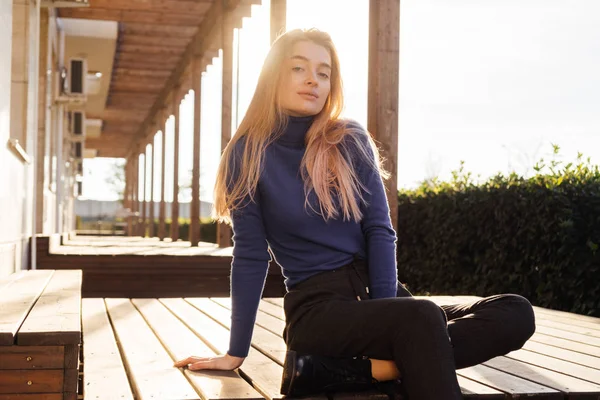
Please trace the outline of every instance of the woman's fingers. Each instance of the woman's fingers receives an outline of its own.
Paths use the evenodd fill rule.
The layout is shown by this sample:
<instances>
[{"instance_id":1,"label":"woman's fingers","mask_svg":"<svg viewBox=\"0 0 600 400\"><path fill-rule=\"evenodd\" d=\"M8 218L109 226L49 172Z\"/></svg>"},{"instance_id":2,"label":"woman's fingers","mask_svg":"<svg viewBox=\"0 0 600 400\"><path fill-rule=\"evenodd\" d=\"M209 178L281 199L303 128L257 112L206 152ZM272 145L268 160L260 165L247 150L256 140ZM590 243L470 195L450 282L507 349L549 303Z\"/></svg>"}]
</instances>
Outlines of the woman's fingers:
<instances>
[{"instance_id":1,"label":"woman's fingers","mask_svg":"<svg viewBox=\"0 0 600 400\"><path fill-rule=\"evenodd\" d=\"M190 356L190 357L177 361L174 365L174 367L185 367L196 362L211 359L207 357L202 357Z\"/></svg>"},{"instance_id":2,"label":"woman's fingers","mask_svg":"<svg viewBox=\"0 0 600 400\"><path fill-rule=\"evenodd\" d=\"M210 369L221 369L218 365L217 360L211 359L207 359L209 360L200 360L189 365L188 369L193 371L197 370Z\"/></svg>"}]
</instances>

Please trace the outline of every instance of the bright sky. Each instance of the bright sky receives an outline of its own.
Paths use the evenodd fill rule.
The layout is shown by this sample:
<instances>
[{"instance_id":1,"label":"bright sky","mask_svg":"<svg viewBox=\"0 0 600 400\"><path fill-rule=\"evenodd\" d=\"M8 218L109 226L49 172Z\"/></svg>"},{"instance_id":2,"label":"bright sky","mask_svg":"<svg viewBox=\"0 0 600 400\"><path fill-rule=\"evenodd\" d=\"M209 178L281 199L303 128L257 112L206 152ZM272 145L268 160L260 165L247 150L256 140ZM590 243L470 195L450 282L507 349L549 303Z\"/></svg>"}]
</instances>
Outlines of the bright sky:
<instances>
[{"instance_id":1,"label":"bright sky","mask_svg":"<svg viewBox=\"0 0 600 400\"><path fill-rule=\"evenodd\" d=\"M600 2L595 0L455 0L407 0L401 2L400 47L400 111L399 122L398 181L400 187L413 187L423 180L437 175L444 179L465 159L466 169L485 178L498 172L528 174L536 160L551 153L551 142L561 145L561 159L574 161L579 150L596 164L600 159L600 14ZM340 54L346 99L345 115L355 119L366 126L367 108L368 0L288 0L288 29L313 26L330 33ZM210 201L220 150L220 93L221 65L218 57L202 79L201 198ZM261 65L269 45L268 0L263 0L263 6L253 6L253 18L245 20L243 28L237 33L235 45L240 44L240 72L237 122L241 118L253 92ZM189 184L192 163L191 134L193 119L193 98L191 94L181 105L182 122L180 184ZM93 185L90 181L99 180L106 160L85 160L84 195L89 198L106 199L114 197L101 182ZM167 176L172 176L172 159L167 158ZM190 193L183 190L179 201L189 201ZM167 200L171 199L172 183L167 179ZM167 142L172 141L172 123L167 129ZM93 177L89 175L92 164L95 168ZM234 78L234 93L238 79Z\"/></svg>"}]
</instances>

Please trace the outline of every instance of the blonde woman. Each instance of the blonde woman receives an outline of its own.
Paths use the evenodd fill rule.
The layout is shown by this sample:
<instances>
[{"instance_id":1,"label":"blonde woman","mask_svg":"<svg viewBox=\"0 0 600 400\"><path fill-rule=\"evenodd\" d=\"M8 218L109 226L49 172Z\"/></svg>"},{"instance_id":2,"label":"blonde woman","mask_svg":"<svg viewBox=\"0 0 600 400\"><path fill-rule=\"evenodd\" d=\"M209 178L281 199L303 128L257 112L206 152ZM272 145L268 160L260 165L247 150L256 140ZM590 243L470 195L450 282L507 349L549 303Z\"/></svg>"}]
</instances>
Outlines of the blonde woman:
<instances>
[{"instance_id":1,"label":"blonde woman","mask_svg":"<svg viewBox=\"0 0 600 400\"><path fill-rule=\"evenodd\" d=\"M521 347L535 329L532 309L528 301L517 295L499 295L468 304L440 307L427 300L415 299L397 280L396 253L396 234L392 227L383 182L386 175L381 166L377 148L370 136L358 123L340 118L343 104L339 59L329 34L315 30L293 30L282 35L273 45L265 61L254 96L240 126L223 153L215 188L215 213L221 221L232 222L234 243L231 276L232 317L229 352L217 357L189 357L174 364L191 370L212 369L231 370L241 366L249 350L256 315L270 259L269 247L282 270L287 291L284 301L286 320L284 338L288 347L281 388L283 394L297 396L326 392L368 389L378 382L400 382L406 398L423 400L452 400L462 398L456 376L456 369L476 364Z\"/></svg>"}]
</instances>

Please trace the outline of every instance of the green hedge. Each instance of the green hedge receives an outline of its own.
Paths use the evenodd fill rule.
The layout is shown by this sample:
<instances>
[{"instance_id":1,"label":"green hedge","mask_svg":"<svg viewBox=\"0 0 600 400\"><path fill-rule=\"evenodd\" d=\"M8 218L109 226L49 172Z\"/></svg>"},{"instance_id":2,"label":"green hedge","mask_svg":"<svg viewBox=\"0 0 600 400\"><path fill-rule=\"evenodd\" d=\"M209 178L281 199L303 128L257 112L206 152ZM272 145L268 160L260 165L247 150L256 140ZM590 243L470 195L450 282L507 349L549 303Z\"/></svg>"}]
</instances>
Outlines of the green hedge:
<instances>
[{"instance_id":1,"label":"green hedge","mask_svg":"<svg viewBox=\"0 0 600 400\"><path fill-rule=\"evenodd\" d=\"M202 242L206 242L217 243L216 232L217 224L213 222L209 219L201 219L200 224L200 236ZM179 238L182 240L189 240L189 230L191 222L189 218L187 219L179 218ZM165 222L165 227L166 235L170 238L171 226L171 219L166 217ZM154 231L156 235L158 232L159 224L158 220L154 220Z\"/></svg>"},{"instance_id":2,"label":"green hedge","mask_svg":"<svg viewBox=\"0 0 600 400\"><path fill-rule=\"evenodd\" d=\"M463 163L450 182L428 181L415 190L399 192L398 227L398 263L399 277L414 293L449 294L471 294L483 296L499 293L516 293L527 297L533 304L580 313L600 316L600 258L597 251L600 240L600 174L597 167L583 160L580 154L576 165L566 165L554 160L546 165L542 161L535 166L536 175L527 179L514 174L506 176L500 174L483 183L475 184L470 173L465 172ZM558 153L559 147L554 145L554 153Z\"/></svg>"}]
</instances>

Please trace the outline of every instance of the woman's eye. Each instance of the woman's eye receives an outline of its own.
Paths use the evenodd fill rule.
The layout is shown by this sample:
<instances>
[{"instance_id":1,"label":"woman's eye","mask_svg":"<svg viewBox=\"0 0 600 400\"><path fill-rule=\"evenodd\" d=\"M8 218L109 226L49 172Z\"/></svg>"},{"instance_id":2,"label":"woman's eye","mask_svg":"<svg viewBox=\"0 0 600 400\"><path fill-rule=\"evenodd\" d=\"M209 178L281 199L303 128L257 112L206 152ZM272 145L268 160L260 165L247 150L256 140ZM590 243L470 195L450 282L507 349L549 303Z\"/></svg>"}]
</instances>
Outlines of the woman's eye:
<instances>
[{"instance_id":1,"label":"woman's eye","mask_svg":"<svg viewBox=\"0 0 600 400\"><path fill-rule=\"evenodd\" d=\"M330 78L329 77L329 75L325 73L320 73L319 75L326 79Z\"/></svg>"},{"instance_id":2,"label":"woman's eye","mask_svg":"<svg viewBox=\"0 0 600 400\"><path fill-rule=\"evenodd\" d=\"M301 67L295 66L297 67L293 67L292 70L295 71L301 71L302 69L302 67Z\"/></svg>"}]
</instances>

